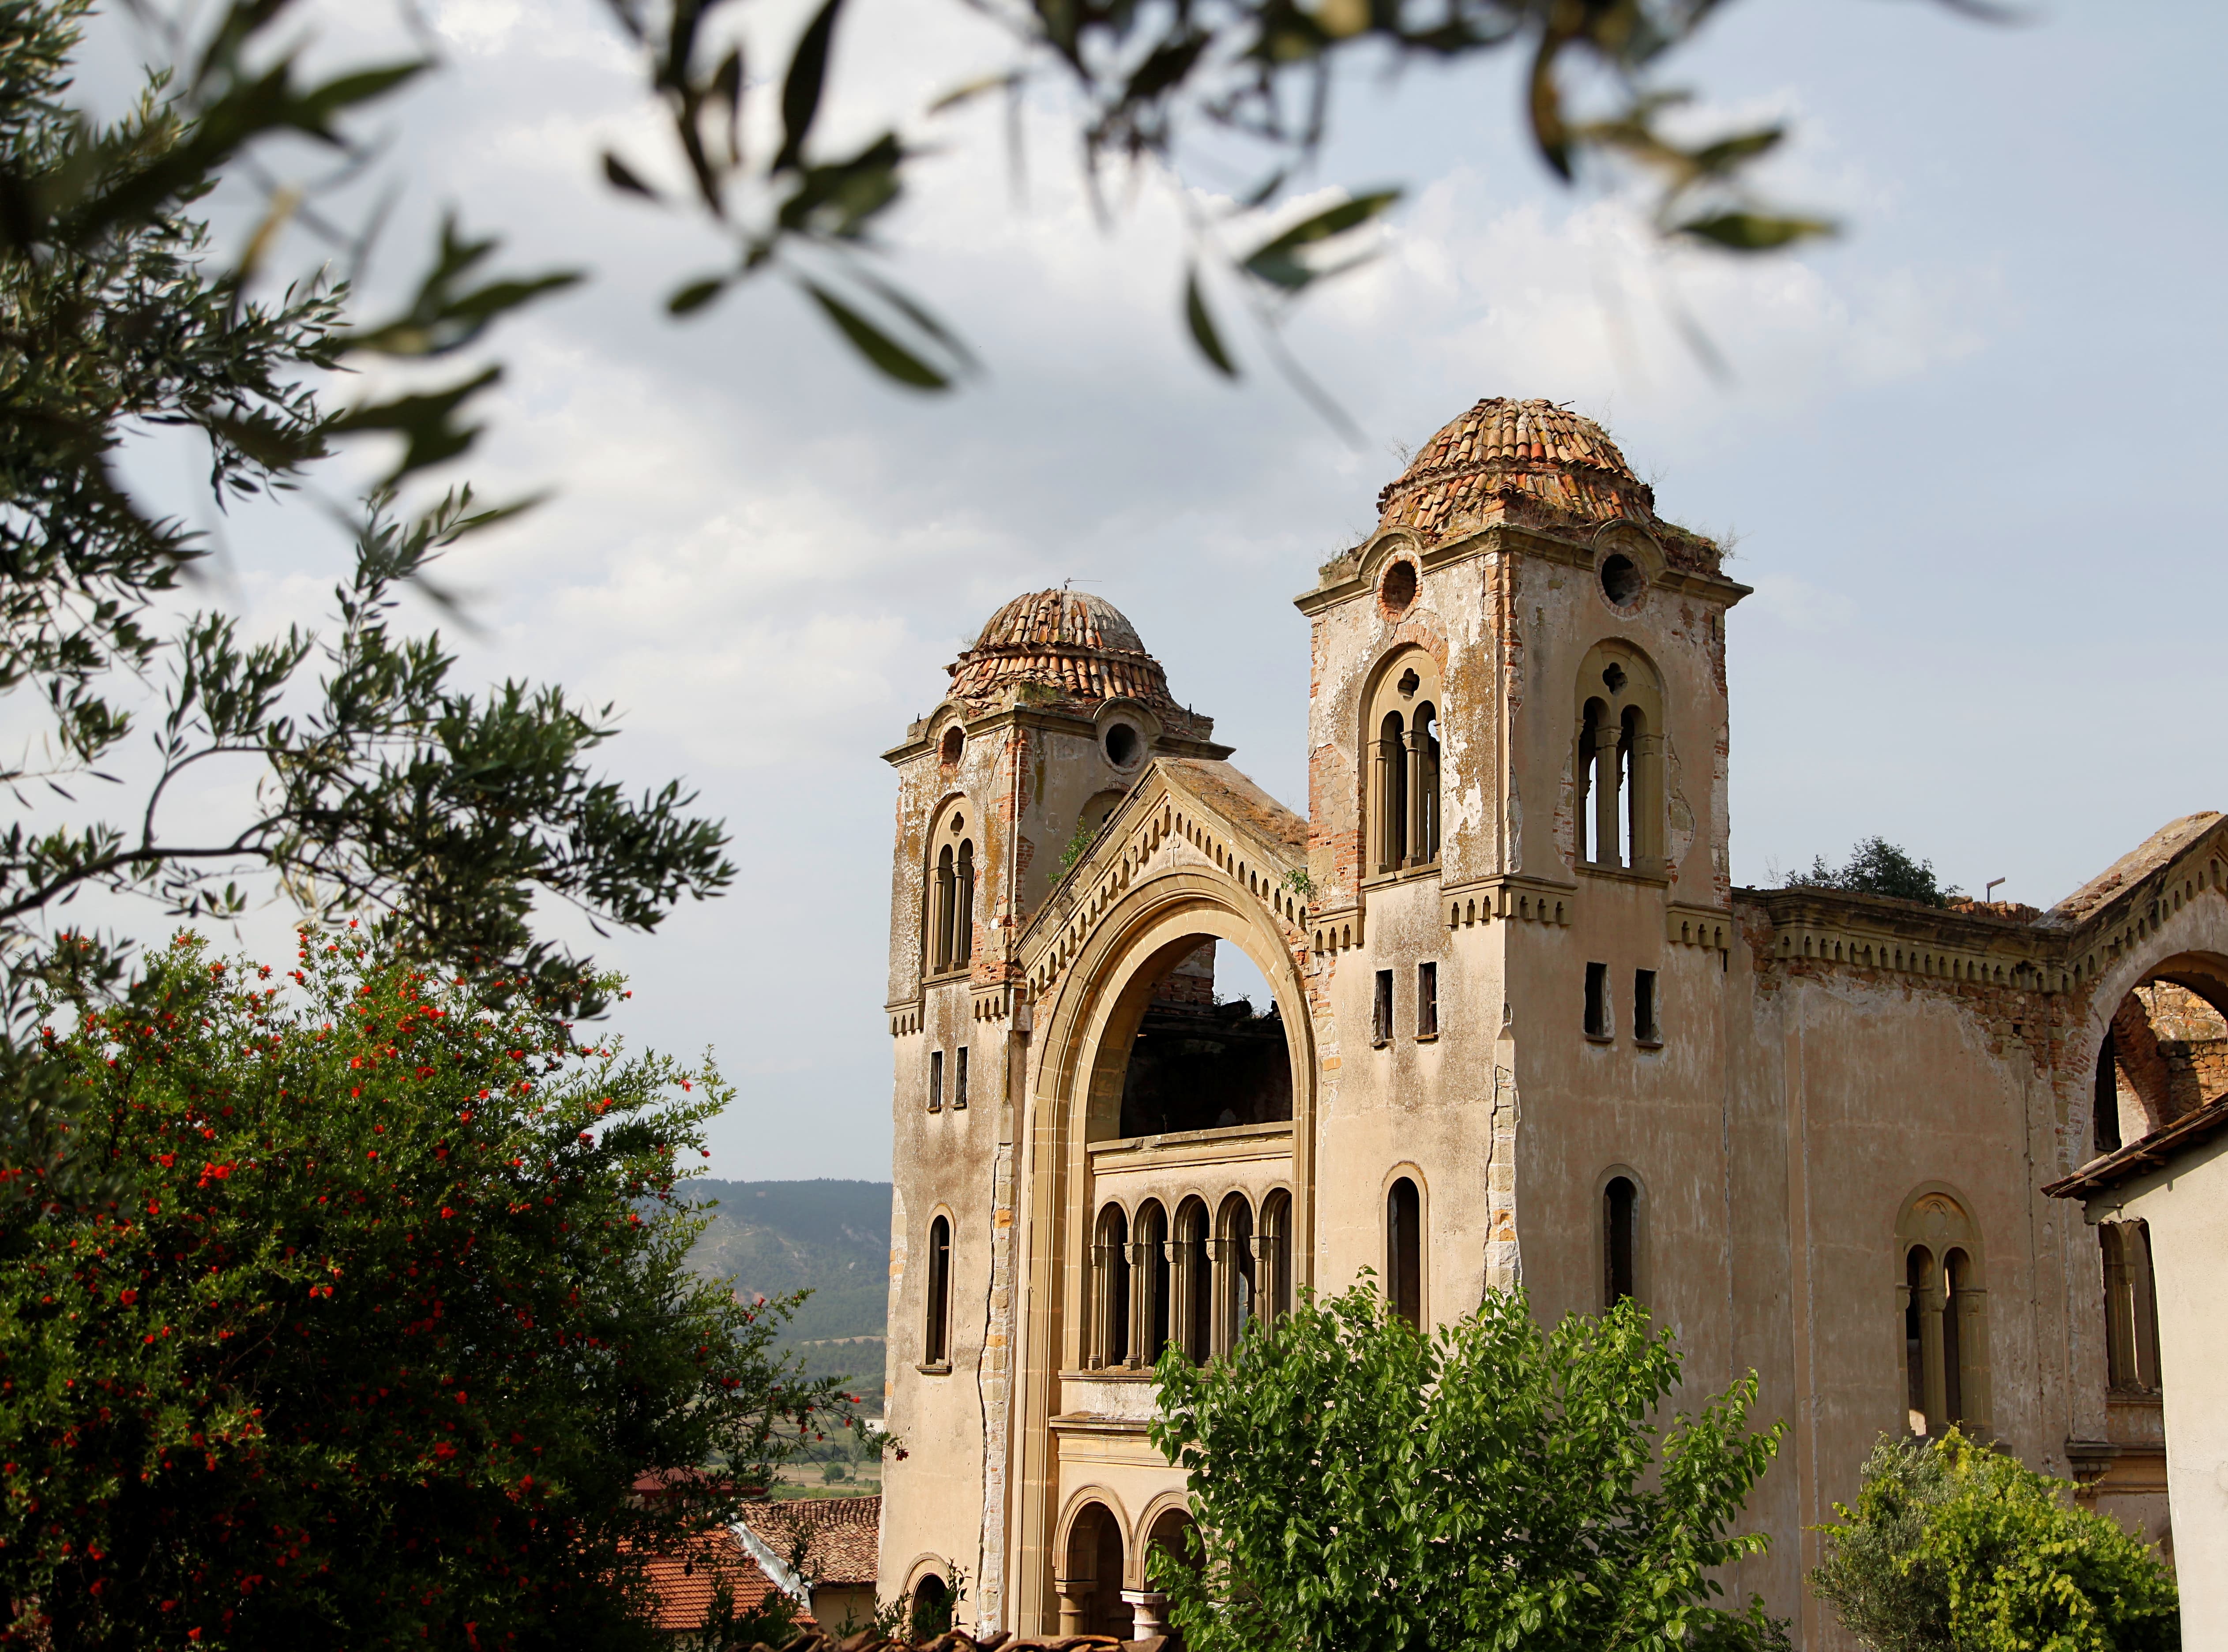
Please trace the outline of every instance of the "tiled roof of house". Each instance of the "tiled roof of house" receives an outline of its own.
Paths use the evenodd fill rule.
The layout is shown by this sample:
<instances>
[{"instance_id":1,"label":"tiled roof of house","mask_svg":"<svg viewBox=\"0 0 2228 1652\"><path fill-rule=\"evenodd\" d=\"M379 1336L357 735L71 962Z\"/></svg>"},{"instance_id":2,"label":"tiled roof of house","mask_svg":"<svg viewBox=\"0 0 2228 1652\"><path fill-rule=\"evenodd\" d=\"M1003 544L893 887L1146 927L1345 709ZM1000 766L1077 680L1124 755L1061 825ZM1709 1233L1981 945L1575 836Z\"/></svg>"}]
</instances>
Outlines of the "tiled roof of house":
<instances>
[{"instance_id":1,"label":"tiled roof of house","mask_svg":"<svg viewBox=\"0 0 2228 1652\"><path fill-rule=\"evenodd\" d=\"M1147 651L1132 624L1110 603L1090 593L1056 589L1028 593L1005 604L984 626L975 644L948 668L952 676L951 696L980 711L998 703L1009 688L1033 687L1087 707L1116 698L1133 699L1155 709L1172 733L1205 737L1170 695L1164 669Z\"/></svg>"},{"instance_id":2,"label":"tiled roof of house","mask_svg":"<svg viewBox=\"0 0 2228 1652\"><path fill-rule=\"evenodd\" d=\"M720 1580L727 1580L738 1613L754 1612L775 1586L747 1554L733 1532L720 1527L695 1539L678 1552L648 1556L644 1567L657 1599L656 1627L669 1632L687 1633L702 1629Z\"/></svg>"},{"instance_id":3,"label":"tiled roof of house","mask_svg":"<svg viewBox=\"0 0 2228 1652\"><path fill-rule=\"evenodd\" d=\"M877 1578L880 1498L877 1495L844 1498L801 1499L755 1504L745 1511L745 1521L757 1536L786 1562L794 1557L797 1569L810 1584L854 1585L874 1583Z\"/></svg>"}]
</instances>

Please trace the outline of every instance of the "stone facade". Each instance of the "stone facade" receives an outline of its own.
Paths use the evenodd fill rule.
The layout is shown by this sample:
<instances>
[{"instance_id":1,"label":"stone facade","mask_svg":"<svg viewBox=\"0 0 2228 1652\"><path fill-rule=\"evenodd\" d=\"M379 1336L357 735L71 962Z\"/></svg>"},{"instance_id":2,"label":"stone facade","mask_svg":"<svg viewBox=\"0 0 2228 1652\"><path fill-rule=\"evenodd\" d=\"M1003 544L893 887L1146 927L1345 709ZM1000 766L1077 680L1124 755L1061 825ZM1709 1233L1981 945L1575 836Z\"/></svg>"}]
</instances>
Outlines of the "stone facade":
<instances>
[{"instance_id":1,"label":"stone facade","mask_svg":"<svg viewBox=\"0 0 2228 1652\"><path fill-rule=\"evenodd\" d=\"M936 1578L965 1589L964 1620L1023 1633L1153 1627L1143 1550L1183 1521L1181 1484L1146 1441L1150 1361L1164 1341L1207 1355L1305 1286L1335 1290L1370 1269L1404 1312L1444 1321L1519 1283L1546 1319L1629 1291L1676 1331L1698 1392L1757 1372L1761 1416L1789 1422L1787 1445L1751 1506L1774 1548L1729 1585L1761 1590L1807 1647L1837 1643L1800 1584L1823 1521L1879 1432L1961 1424L2084 1484L2084 1496L2148 1534L2167 1537L2155 1365L2111 1356L2098 1237L2039 1190L2104 1147L2218 1093L2228 1068L2228 829L2212 814L2178 822L2050 912L1969 902L1948 910L1817 888L1741 891L1730 882L1725 615L1748 592L1721 572L1715 546L1668 522L1600 428L1548 403L1486 400L1442 431L1380 499L1381 524L1297 599L1311 623L1309 799L1303 819L1232 768L1119 614L1095 597L1048 591L1008 604L953 669L953 694L887 756L899 772L889 1000L896 1123L888 1412L908 1453L887 1478L880 1581L886 1597ZM1207 943L1242 953L1269 983L1270 1005L1213 1004Z\"/></svg>"}]
</instances>

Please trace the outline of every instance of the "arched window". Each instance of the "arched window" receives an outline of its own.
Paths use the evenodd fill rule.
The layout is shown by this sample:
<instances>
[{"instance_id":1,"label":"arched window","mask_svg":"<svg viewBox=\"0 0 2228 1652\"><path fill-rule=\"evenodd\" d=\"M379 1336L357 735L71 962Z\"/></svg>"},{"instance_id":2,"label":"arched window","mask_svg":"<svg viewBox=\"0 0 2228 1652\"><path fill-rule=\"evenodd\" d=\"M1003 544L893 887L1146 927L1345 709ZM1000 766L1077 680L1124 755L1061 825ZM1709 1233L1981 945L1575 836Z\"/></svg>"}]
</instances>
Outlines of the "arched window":
<instances>
[{"instance_id":1,"label":"arched window","mask_svg":"<svg viewBox=\"0 0 2228 1652\"><path fill-rule=\"evenodd\" d=\"M1386 1290L1392 1313L1420 1330L1423 1322L1423 1245L1420 1192L1414 1181L1403 1175L1393 1181L1387 1194L1386 1226Z\"/></svg>"},{"instance_id":2,"label":"arched window","mask_svg":"<svg viewBox=\"0 0 2228 1652\"><path fill-rule=\"evenodd\" d=\"M1930 1191L1912 1197L1898 1225L1899 1317L1902 1321L1907 1423L1911 1432L1937 1438L1954 1425L1970 1433L1987 1430L1990 1415L1986 1303L1978 1231L1960 1203L1944 1192Z\"/></svg>"},{"instance_id":3,"label":"arched window","mask_svg":"<svg viewBox=\"0 0 2228 1652\"><path fill-rule=\"evenodd\" d=\"M1364 799L1365 870L1371 876L1387 876L1437 865L1441 853L1441 702L1437 662L1419 649L1409 648L1394 656L1380 671L1363 729L1367 751L1367 794Z\"/></svg>"},{"instance_id":4,"label":"arched window","mask_svg":"<svg viewBox=\"0 0 2228 1652\"><path fill-rule=\"evenodd\" d=\"M1418 706L1406 737L1410 779L1410 864L1418 866L1435 864L1439 859L1440 801L1439 797L1440 746L1436 707L1427 701Z\"/></svg>"},{"instance_id":5,"label":"arched window","mask_svg":"<svg viewBox=\"0 0 2228 1652\"><path fill-rule=\"evenodd\" d=\"M976 864L964 799L953 799L938 816L929 841L924 938L925 967L933 976L967 968L971 961Z\"/></svg>"},{"instance_id":6,"label":"arched window","mask_svg":"<svg viewBox=\"0 0 2228 1652\"><path fill-rule=\"evenodd\" d=\"M1581 863L1661 874L1667 852L1661 700L1653 665L1627 644L1597 644L1588 655L1578 678L1576 748L1572 759L1574 789L1573 831L1575 859Z\"/></svg>"},{"instance_id":7,"label":"arched window","mask_svg":"<svg viewBox=\"0 0 2228 1652\"><path fill-rule=\"evenodd\" d=\"M1128 1361L1130 1307L1130 1271L1127 1217L1118 1205L1108 1204L1099 1214L1092 1258L1098 1280L1094 1355L1085 1363L1099 1367L1120 1366Z\"/></svg>"},{"instance_id":8,"label":"arched window","mask_svg":"<svg viewBox=\"0 0 2228 1652\"><path fill-rule=\"evenodd\" d=\"M1381 874L1397 872L1407 863L1409 807L1407 751L1404 720L1399 712L1388 712L1380 722L1375 760L1377 834L1376 871Z\"/></svg>"},{"instance_id":9,"label":"arched window","mask_svg":"<svg viewBox=\"0 0 2228 1652\"><path fill-rule=\"evenodd\" d=\"M975 904L975 859L971 839L960 842L956 863L954 909L949 968L967 969L971 964Z\"/></svg>"},{"instance_id":10,"label":"arched window","mask_svg":"<svg viewBox=\"0 0 2228 1652\"><path fill-rule=\"evenodd\" d=\"M1132 1229L1131 1259L1131 1363L1142 1366L1156 1364L1169 1341L1171 1265L1166 1220L1160 1203L1149 1200L1140 1207Z\"/></svg>"},{"instance_id":11,"label":"arched window","mask_svg":"<svg viewBox=\"0 0 2228 1652\"><path fill-rule=\"evenodd\" d=\"M2097 1229L2102 1247L2105 1290L2108 1381L2114 1393L2153 1397L2161 1389L2157 1330L2155 1291L2147 1224L2141 1220L2099 1223Z\"/></svg>"},{"instance_id":12,"label":"arched window","mask_svg":"<svg viewBox=\"0 0 2228 1652\"><path fill-rule=\"evenodd\" d=\"M947 843L938 852L935 880L932 951L932 969L938 973L951 969L955 931L957 884L955 867L956 858L954 847Z\"/></svg>"},{"instance_id":13,"label":"arched window","mask_svg":"<svg viewBox=\"0 0 2228 1652\"><path fill-rule=\"evenodd\" d=\"M1258 1312L1263 1319L1272 1322L1290 1312L1292 1304L1291 1230L1292 1204L1290 1194L1280 1189L1269 1194L1262 1205L1258 1243Z\"/></svg>"},{"instance_id":14,"label":"arched window","mask_svg":"<svg viewBox=\"0 0 2228 1652\"><path fill-rule=\"evenodd\" d=\"M1629 1178L1621 1175L1611 1178L1604 1188L1604 1306L1613 1308L1620 1302L1637 1297L1637 1188Z\"/></svg>"},{"instance_id":15,"label":"arched window","mask_svg":"<svg viewBox=\"0 0 2228 1652\"><path fill-rule=\"evenodd\" d=\"M2108 1027L2100 1045L2094 1083L2092 1112L2092 1140L2095 1151L2100 1155L2117 1150L2122 1144L2120 1116L2119 1081L2113 1031Z\"/></svg>"},{"instance_id":16,"label":"arched window","mask_svg":"<svg viewBox=\"0 0 2228 1652\"><path fill-rule=\"evenodd\" d=\"M1213 1306L1207 1211L1202 1201L1193 1197L1180 1206L1172 1228L1170 1291L1172 1330L1183 1354L1195 1363L1203 1362L1212 1353Z\"/></svg>"},{"instance_id":17,"label":"arched window","mask_svg":"<svg viewBox=\"0 0 2228 1652\"><path fill-rule=\"evenodd\" d=\"M1257 1313L1257 1278L1253 1211L1244 1195L1232 1194L1224 1202L1219 1214L1215 1249L1214 1297L1215 1319L1213 1346L1216 1355L1227 1355Z\"/></svg>"},{"instance_id":18,"label":"arched window","mask_svg":"<svg viewBox=\"0 0 2228 1652\"><path fill-rule=\"evenodd\" d=\"M951 1228L948 1218L939 1213L932 1222L928 1235L927 1279L924 1347L924 1363L932 1367L949 1364L949 1341L948 1335L951 1261Z\"/></svg>"}]
</instances>

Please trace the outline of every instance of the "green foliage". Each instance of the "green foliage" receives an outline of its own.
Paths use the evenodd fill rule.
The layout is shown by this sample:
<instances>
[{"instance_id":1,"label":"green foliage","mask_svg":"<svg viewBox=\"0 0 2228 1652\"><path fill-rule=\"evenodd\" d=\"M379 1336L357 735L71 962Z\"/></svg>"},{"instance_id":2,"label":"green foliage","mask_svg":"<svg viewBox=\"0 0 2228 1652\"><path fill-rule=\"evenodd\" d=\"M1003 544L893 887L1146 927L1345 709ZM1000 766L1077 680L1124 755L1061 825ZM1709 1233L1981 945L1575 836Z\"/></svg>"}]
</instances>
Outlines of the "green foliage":
<instances>
[{"instance_id":1,"label":"green foliage","mask_svg":"<svg viewBox=\"0 0 2228 1652\"><path fill-rule=\"evenodd\" d=\"M696 1230L679 1166L729 1093L714 1070L575 1044L545 1013L429 974L384 942L305 929L293 970L224 964L182 935L115 1003L83 996L61 1002L34 1060L76 1097L58 1165L0 1157L0 1595L30 1640L74 1648L636 1643L638 1556L727 1519L796 1441L846 1420L832 1381L802 1380L770 1351L788 1303L745 1303L685 1268ZM712 1462L727 1466L643 1504L628 1495L638 1474Z\"/></svg>"},{"instance_id":2,"label":"green foliage","mask_svg":"<svg viewBox=\"0 0 2228 1652\"><path fill-rule=\"evenodd\" d=\"M1764 1616L1759 1598L1738 1613L1715 1605L1714 1570L1767 1548L1766 1537L1734 1532L1746 1495L1773 1459L1782 1430L1747 1431L1752 1375L1674 1423L1659 1441L1655 1415L1679 1383L1680 1358L1669 1332L1651 1335L1642 1311L1626 1302L1596 1320L1573 1315L1548 1332L1534 1325L1523 1295L1493 1292L1473 1316L1419 1336L1366 1284L1249 1330L1227 1359L1196 1367L1172 1351L1161 1361L1154 1443L1189 1479L1197 1525L1189 1557L1156 1555L1153 1576L1170 1593L1172 1618L1194 1652L1342 1647L1593 1652L1597 1649L1752 1649L1784 1645L1783 1630Z\"/></svg>"},{"instance_id":3,"label":"green foliage","mask_svg":"<svg viewBox=\"0 0 2228 1652\"><path fill-rule=\"evenodd\" d=\"M1876 835L1859 841L1847 862L1838 869L1828 866L1822 855L1815 856L1809 869L1789 875L1786 887L1813 887L1892 897L1940 907L1962 893L1956 887L1943 888L1937 880L1930 861L1918 861L1905 850Z\"/></svg>"},{"instance_id":4,"label":"green foliage","mask_svg":"<svg viewBox=\"0 0 2228 1652\"><path fill-rule=\"evenodd\" d=\"M768 1589L757 1605L746 1612L737 1609L731 1578L723 1570L716 1578L698 1646L705 1652L740 1652L753 1646L782 1647L796 1632L798 1609L794 1600L779 1588Z\"/></svg>"},{"instance_id":5,"label":"green foliage","mask_svg":"<svg viewBox=\"0 0 2228 1652\"><path fill-rule=\"evenodd\" d=\"M1883 1437L1867 1458L1857 1508L1834 1505L1842 1524L1824 1526L1824 1559L1810 1576L1814 1591L1834 1608L1844 1625L1872 1652L2167 1652L2180 1646L2177 1591L2161 1557L2107 1517L2070 1505L2071 1484L2030 1471L2016 1459L1952 1431L1937 1444Z\"/></svg>"},{"instance_id":6,"label":"green foliage","mask_svg":"<svg viewBox=\"0 0 2228 1652\"><path fill-rule=\"evenodd\" d=\"M1100 827L1086 820L1079 820L1073 833L1063 851L1060 864L1060 874L1064 877L1087 853L1091 845L1095 840Z\"/></svg>"},{"instance_id":7,"label":"green foliage","mask_svg":"<svg viewBox=\"0 0 2228 1652\"><path fill-rule=\"evenodd\" d=\"M398 595L461 538L510 515L458 488L416 515L400 513L394 485L470 448L460 410L490 375L332 412L304 385L374 355L424 362L474 344L493 322L572 278L482 279L493 244L444 227L429 273L396 317L351 328L343 290L313 280L266 304L249 290L275 220L257 234L239 268L223 269L194 208L262 140L291 134L348 150L336 121L394 92L422 65L375 67L303 85L291 56L265 52L285 4L239 3L220 16L180 76L156 75L125 118L89 125L64 103L86 0L0 0L0 365L9 392L0 403L0 694L35 695L46 706L48 762L0 767L23 809L0 836L0 947L16 957L45 910L87 887L153 897L176 917L236 913L250 898L237 879L269 874L311 911L392 914L420 953L573 994L581 1013L595 1010L586 966L534 942L527 920L538 898L555 897L603 923L649 929L681 895L716 893L733 877L719 824L688 816L691 797L673 784L632 799L590 773L587 758L611 733L610 708L575 706L557 688L509 682L483 698L459 690L439 637L398 637L388 623ZM244 645L228 617L198 612L161 636L148 618L202 548L182 522L147 516L113 474L120 445L151 427L186 431L206 440L216 502L285 492L340 439L366 432L400 441L400 457L356 522L352 572L336 586L335 630ZM152 781L114 816L45 827L35 818L34 782L74 804L79 782L117 783L98 766L135 727L132 709L107 699L104 681L118 676L162 695ZM259 763L261 784L234 790L238 812L181 840L163 807L182 776L222 758ZM86 981L121 978L118 957L85 937L67 955ZM10 967L4 996L19 1009L21 979Z\"/></svg>"},{"instance_id":8,"label":"green foliage","mask_svg":"<svg viewBox=\"0 0 2228 1652\"><path fill-rule=\"evenodd\" d=\"M1018 150L1023 101L1050 81L1079 105L1081 146L1094 191L1110 166L1138 166L1181 186L1184 158L1203 138L1258 167L1225 217L1240 221L1279 200L1292 179L1309 176L1328 134L1334 92L1361 63L1450 62L1510 53L1527 60L1519 99L1542 159L1566 183L1588 172L1646 180L1655 230L1665 240L1739 255L1833 233L1828 221L1760 204L1747 181L1785 136L1777 125L1690 138L1674 133L1689 99L1656 80L1663 61L1720 8L1718 0L1616 1L1549 8L1531 0L1437 0L1416 7L1354 1L1234 0L1220 7L1140 7L1127 0L1030 0L989 14L1011 34L1013 61L936 99L932 116L994 93L1008 100ZM671 148L690 179L687 190L668 196L643 179L647 169L606 153L605 180L636 200L699 213L734 249L727 268L683 282L667 300L673 314L694 314L754 275L785 276L864 360L894 382L925 390L945 389L972 370L969 352L939 321L874 269L874 231L902 194L910 168L935 146L903 140L893 125L831 157L817 129L843 0L823 0L796 41L781 75L746 75L741 48L716 27L723 0L607 0L671 120ZM1180 309L1192 344L1212 369L1233 377L1240 370L1214 317L1201 267L1216 269L1266 331L1294 298L1360 260L1349 240L1401 198L1398 188L1350 194L1236 250L1223 245L1222 225L1185 195L1195 243L1186 259ZM757 119L780 125L781 143L753 153L741 142L755 99L772 104ZM1313 400L1322 400L1271 341L1270 349Z\"/></svg>"}]
</instances>

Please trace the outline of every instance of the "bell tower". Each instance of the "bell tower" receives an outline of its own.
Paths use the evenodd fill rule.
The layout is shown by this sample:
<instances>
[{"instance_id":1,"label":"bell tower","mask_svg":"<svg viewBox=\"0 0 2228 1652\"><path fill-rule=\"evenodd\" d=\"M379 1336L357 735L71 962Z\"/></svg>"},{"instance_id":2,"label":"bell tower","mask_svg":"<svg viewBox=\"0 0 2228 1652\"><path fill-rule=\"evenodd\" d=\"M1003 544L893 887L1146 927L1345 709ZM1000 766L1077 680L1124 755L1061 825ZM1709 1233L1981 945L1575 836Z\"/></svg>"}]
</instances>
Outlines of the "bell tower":
<instances>
[{"instance_id":1,"label":"bell tower","mask_svg":"<svg viewBox=\"0 0 2228 1652\"><path fill-rule=\"evenodd\" d=\"M912 1595L932 1572L951 1587L966 1572L984 1610L1002 1589L1005 1418L1015 1307L1011 1271L1016 1168L1033 1010L1015 949L1028 919L1156 757L1226 758L1208 718L1181 707L1127 618L1099 597L1060 588L1028 593L1004 605L951 667L946 698L883 756L898 772L886 1012L893 1041L893 1199L886 1393L891 1421L922 1465L889 1482L884 1510L884 1578ZM980 1534L964 1553L952 1552L961 1533Z\"/></svg>"},{"instance_id":2,"label":"bell tower","mask_svg":"<svg viewBox=\"0 0 2228 1652\"><path fill-rule=\"evenodd\" d=\"M1309 919L1339 1028L1337 1100L1324 1113L1353 1138L1346 1156L1412 1162L1424 1254L1413 1263L1435 1312L1474 1303L1481 1289L1527 1283L1541 1309L1598 1308L1613 1277L1630 1290L1631 1259L1603 1234L1613 1203L1623 1233L1670 1224L1662 1181L1716 1176L1716 1119L1679 1122L1671 1073L1721 1066L1724 962L1731 933L1725 615L1747 590L1721 574L1717 545L1659 516L1653 495L1600 426L1555 403L1495 398L1480 402L1435 434L1380 496L1376 531L1328 565L1297 605L1312 622ZM1324 1230L1353 1232L1357 1261L1387 1278L1412 1265L1371 1237L1399 1227L1375 1187L1324 1189ZM1686 1145L1644 1173L1634 1164L1670 1132Z\"/></svg>"}]
</instances>

